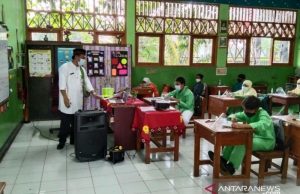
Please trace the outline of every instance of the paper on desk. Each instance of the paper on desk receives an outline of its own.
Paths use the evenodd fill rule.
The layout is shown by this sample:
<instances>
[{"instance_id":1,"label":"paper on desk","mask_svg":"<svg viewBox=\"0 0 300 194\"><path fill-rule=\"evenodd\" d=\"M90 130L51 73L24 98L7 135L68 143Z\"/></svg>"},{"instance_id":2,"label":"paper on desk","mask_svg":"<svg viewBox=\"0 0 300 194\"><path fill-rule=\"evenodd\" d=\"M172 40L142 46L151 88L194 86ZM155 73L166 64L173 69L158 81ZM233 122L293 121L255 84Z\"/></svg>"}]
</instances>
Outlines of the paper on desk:
<instances>
[{"instance_id":1,"label":"paper on desk","mask_svg":"<svg viewBox=\"0 0 300 194\"><path fill-rule=\"evenodd\" d=\"M125 102L121 99L116 99L118 100L114 99L109 99L109 101L108 99L109 103L123 103Z\"/></svg>"},{"instance_id":2,"label":"paper on desk","mask_svg":"<svg viewBox=\"0 0 300 194\"><path fill-rule=\"evenodd\" d=\"M155 108L152 106L141 106L140 108L142 112L155 111Z\"/></svg>"}]
</instances>

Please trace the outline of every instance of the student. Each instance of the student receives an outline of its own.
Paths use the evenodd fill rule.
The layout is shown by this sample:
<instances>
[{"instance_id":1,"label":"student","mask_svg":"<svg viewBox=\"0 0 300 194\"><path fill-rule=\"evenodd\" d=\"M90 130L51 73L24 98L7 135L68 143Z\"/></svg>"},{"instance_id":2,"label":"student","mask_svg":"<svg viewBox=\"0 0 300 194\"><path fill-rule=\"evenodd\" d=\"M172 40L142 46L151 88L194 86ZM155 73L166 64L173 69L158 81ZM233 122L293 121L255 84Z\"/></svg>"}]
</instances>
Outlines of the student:
<instances>
[{"instance_id":1,"label":"student","mask_svg":"<svg viewBox=\"0 0 300 194\"><path fill-rule=\"evenodd\" d=\"M85 69L81 66L84 66L86 62L85 56L86 52L84 49L74 49L73 51L72 62L68 62L62 65L59 69L59 109L61 113L61 118L59 135L59 143L56 148L59 150L64 148L67 136L70 135L70 144L74 144L74 113L83 108L83 94L84 90L86 91L95 97L101 98L94 90L88 78Z\"/></svg>"},{"instance_id":2,"label":"student","mask_svg":"<svg viewBox=\"0 0 300 194\"><path fill-rule=\"evenodd\" d=\"M300 93L300 79L297 80L297 84L296 88L290 91L288 91L288 94L291 95L296 95L297 96L298 95L299 97Z\"/></svg>"},{"instance_id":3,"label":"student","mask_svg":"<svg viewBox=\"0 0 300 194\"><path fill-rule=\"evenodd\" d=\"M241 129L253 129L253 144L252 151L269 151L274 149L275 143L275 135L273 123L271 118L267 112L264 109L260 108L260 100L254 96L250 96L243 100L242 105L244 111L228 116L233 120L232 128ZM240 145L238 146L225 146L223 150L223 155L221 158L221 169L223 174L234 174L241 164L244 158L245 152L245 145ZM212 161L213 159L214 153L211 151L208 152L209 156ZM244 124L240 124L236 121L246 123Z\"/></svg>"},{"instance_id":4,"label":"student","mask_svg":"<svg viewBox=\"0 0 300 194\"><path fill-rule=\"evenodd\" d=\"M243 97L250 96L257 96L257 93L255 89L253 88L252 87L252 82L249 80L245 80L242 85L242 89L232 93L234 94L232 95L237 96Z\"/></svg>"},{"instance_id":5,"label":"student","mask_svg":"<svg viewBox=\"0 0 300 194\"><path fill-rule=\"evenodd\" d=\"M244 82L246 78L245 74L239 74L237 78L237 82L233 85L232 91L235 92L242 89L243 82Z\"/></svg>"},{"instance_id":6,"label":"student","mask_svg":"<svg viewBox=\"0 0 300 194\"><path fill-rule=\"evenodd\" d=\"M195 108L194 109L194 114L195 116L199 116L201 113L201 107L202 97L206 96L205 95L206 85L203 81L204 76L201 74L196 74L196 78L195 80L196 82L194 86L193 86L194 102L195 100L194 104Z\"/></svg>"},{"instance_id":7,"label":"student","mask_svg":"<svg viewBox=\"0 0 300 194\"><path fill-rule=\"evenodd\" d=\"M158 97L159 95L159 93L156 85L153 83L151 81L148 77L144 77L142 82L142 86L144 87L148 87L152 89L153 92L155 97Z\"/></svg>"},{"instance_id":8,"label":"student","mask_svg":"<svg viewBox=\"0 0 300 194\"><path fill-rule=\"evenodd\" d=\"M168 96L172 97L172 99L178 101L178 103L176 106L177 109L181 112L185 126L187 126L190 120L193 115L194 111L194 96L191 90L186 86L185 85L185 80L183 77L180 77L176 78L175 86L175 90L169 93Z\"/></svg>"}]
</instances>

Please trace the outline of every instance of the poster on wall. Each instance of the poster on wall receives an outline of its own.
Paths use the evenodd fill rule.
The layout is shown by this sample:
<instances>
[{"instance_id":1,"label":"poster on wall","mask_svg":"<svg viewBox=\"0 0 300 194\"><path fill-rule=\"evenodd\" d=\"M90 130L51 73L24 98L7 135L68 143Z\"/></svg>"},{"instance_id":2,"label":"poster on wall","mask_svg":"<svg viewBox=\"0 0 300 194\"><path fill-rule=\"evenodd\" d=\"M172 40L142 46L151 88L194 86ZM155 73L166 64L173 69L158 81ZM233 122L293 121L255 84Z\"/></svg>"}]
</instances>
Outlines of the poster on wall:
<instances>
[{"instance_id":1,"label":"poster on wall","mask_svg":"<svg viewBox=\"0 0 300 194\"><path fill-rule=\"evenodd\" d=\"M88 76L104 76L105 74L104 56L104 51L96 51L88 50L87 53L87 72Z\"/></svg>"},{"instance_id":2,"label":"poster on wall","mask_svg":"<svg viewBox=\"0 0 300 194\"><path fill-rule=\"evenodd\" d=\"M111 54L111 76L127 76L128 74L128 52L126 51L112 51Z\"/></svg>"},{"instance_id":3,"label":"poster on wall","mask_svg":"<svg viewBox=\"0 0 300 194\"><path fill-rule=\"evenodd\" d=\"M57 51L57 69L59 69L59 67L68 62L71 62L72 61L73 51L76 48L58 48Z\"/></svg>"},{"instance_id":4,"label":"poster on wall","mask_svg":"<svg viewBox=\"0 0 300 194\"><path fill-rule=\"evenodd\" d=\"M30 77L46 77L51 76L52 69L51 66L51 50L40 50L30 49L32 50L28 50L29 64L29 73Z\"/></svg>"},{"instance_id":5,"label":"poster on wall","mask_svg":"<svg viewBox=\"0 0 300 194\"><path fill-rule=\"evenodd\" d=\"M0 70L1 68L0 75L0 112L4 112L6 109L9 96L9 71L8 73L9 67L8 58L7 39L7 34L6 30L1 27L0 28Z\"/></svg>"}]
</instances>

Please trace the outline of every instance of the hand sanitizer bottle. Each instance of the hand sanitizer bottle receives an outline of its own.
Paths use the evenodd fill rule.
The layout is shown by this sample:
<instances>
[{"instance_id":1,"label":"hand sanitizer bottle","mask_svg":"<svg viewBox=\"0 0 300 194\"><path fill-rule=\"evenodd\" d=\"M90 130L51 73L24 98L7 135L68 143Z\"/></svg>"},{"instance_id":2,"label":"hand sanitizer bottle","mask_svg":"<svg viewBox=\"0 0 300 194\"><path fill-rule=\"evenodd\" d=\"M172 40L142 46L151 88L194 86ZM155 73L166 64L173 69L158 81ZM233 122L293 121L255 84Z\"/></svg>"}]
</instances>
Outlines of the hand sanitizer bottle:
<instances>
[{"instance_id":1,"label":"hand sanitizer bottle","mask_svg":"<svg viewBox=\"0 0 300 194\"><path fill-rule=\"evenodd\" d=\"M219 79L218 84L218 86L221 86L222 84L221 79Z\"/></svg>"},{"instance_id":2,"label":"hand sanitizer bottle","mask_svg":"<svg viewBox=\"0 0 300 194\"><path fill-rule=\"evenodd\" d=\"M221 94L221 91L219 89L218 91L218 96L222 95Z\"/></svg>"}]
</instances>

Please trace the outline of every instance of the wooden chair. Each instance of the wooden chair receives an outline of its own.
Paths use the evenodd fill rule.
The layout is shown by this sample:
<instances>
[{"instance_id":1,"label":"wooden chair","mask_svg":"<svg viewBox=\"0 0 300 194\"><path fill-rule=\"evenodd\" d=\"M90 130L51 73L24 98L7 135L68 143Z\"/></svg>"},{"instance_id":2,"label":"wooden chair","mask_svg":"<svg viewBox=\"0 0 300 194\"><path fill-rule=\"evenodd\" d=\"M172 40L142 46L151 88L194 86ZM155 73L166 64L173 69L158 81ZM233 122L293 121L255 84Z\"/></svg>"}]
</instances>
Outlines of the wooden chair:
<instances>
[{"instance_id":1,"label":"wooden chair","mask_svg":"<svg viewBox=\"0 0 300 194\"><path fill-rule=\"evenodd\" d=\"M207 111L207 104L208 98L204 97L202 97L201 108L201 114L198 116L192 116L191 121L190 119L189 125L185 128L194 128L194 120L197 119L204 119L204 115ZM182 137L185 138L186 136L186 130L185 130Z\"/></svg>"},{"instance_id":2,"label":"wooden chair","mask_svg":"<svg viewBox=\"0 0 300 194\"><path fill-rule=\"evenodd\" d=\"M0 182L0 194L4 194L4 189L6 185L6 183L4 182Z\"/></svg>"},{"instance_id":3,"label":"wooden chair","mask_svg":"<svg viewBox=\"0 0 300 194\"><path fill-rule=\"evenodd\" d=\"M286 146L284 150L276 150L276 149L272 151L256 151L252 152L252 155L259 159L258 161L252 161L252 164L259 164L259 167L258 172L251 169L251 172L257 176L258 176L258 184L259 186L263 185L265 176L270 176L274 175L281 174L281 183L286 183L287 173L288 167L289 151L289 147L291 146ZM284 126L285 128L285 145L289 145L289 133L288 126ZM278 165L273 162L272 163L272 159L277 159L279 158L283 159L282 160L281 165ZM269 170L272 166L273 167L278 171L274 171L270 172Z\"/></svg>"}]
</instances>

